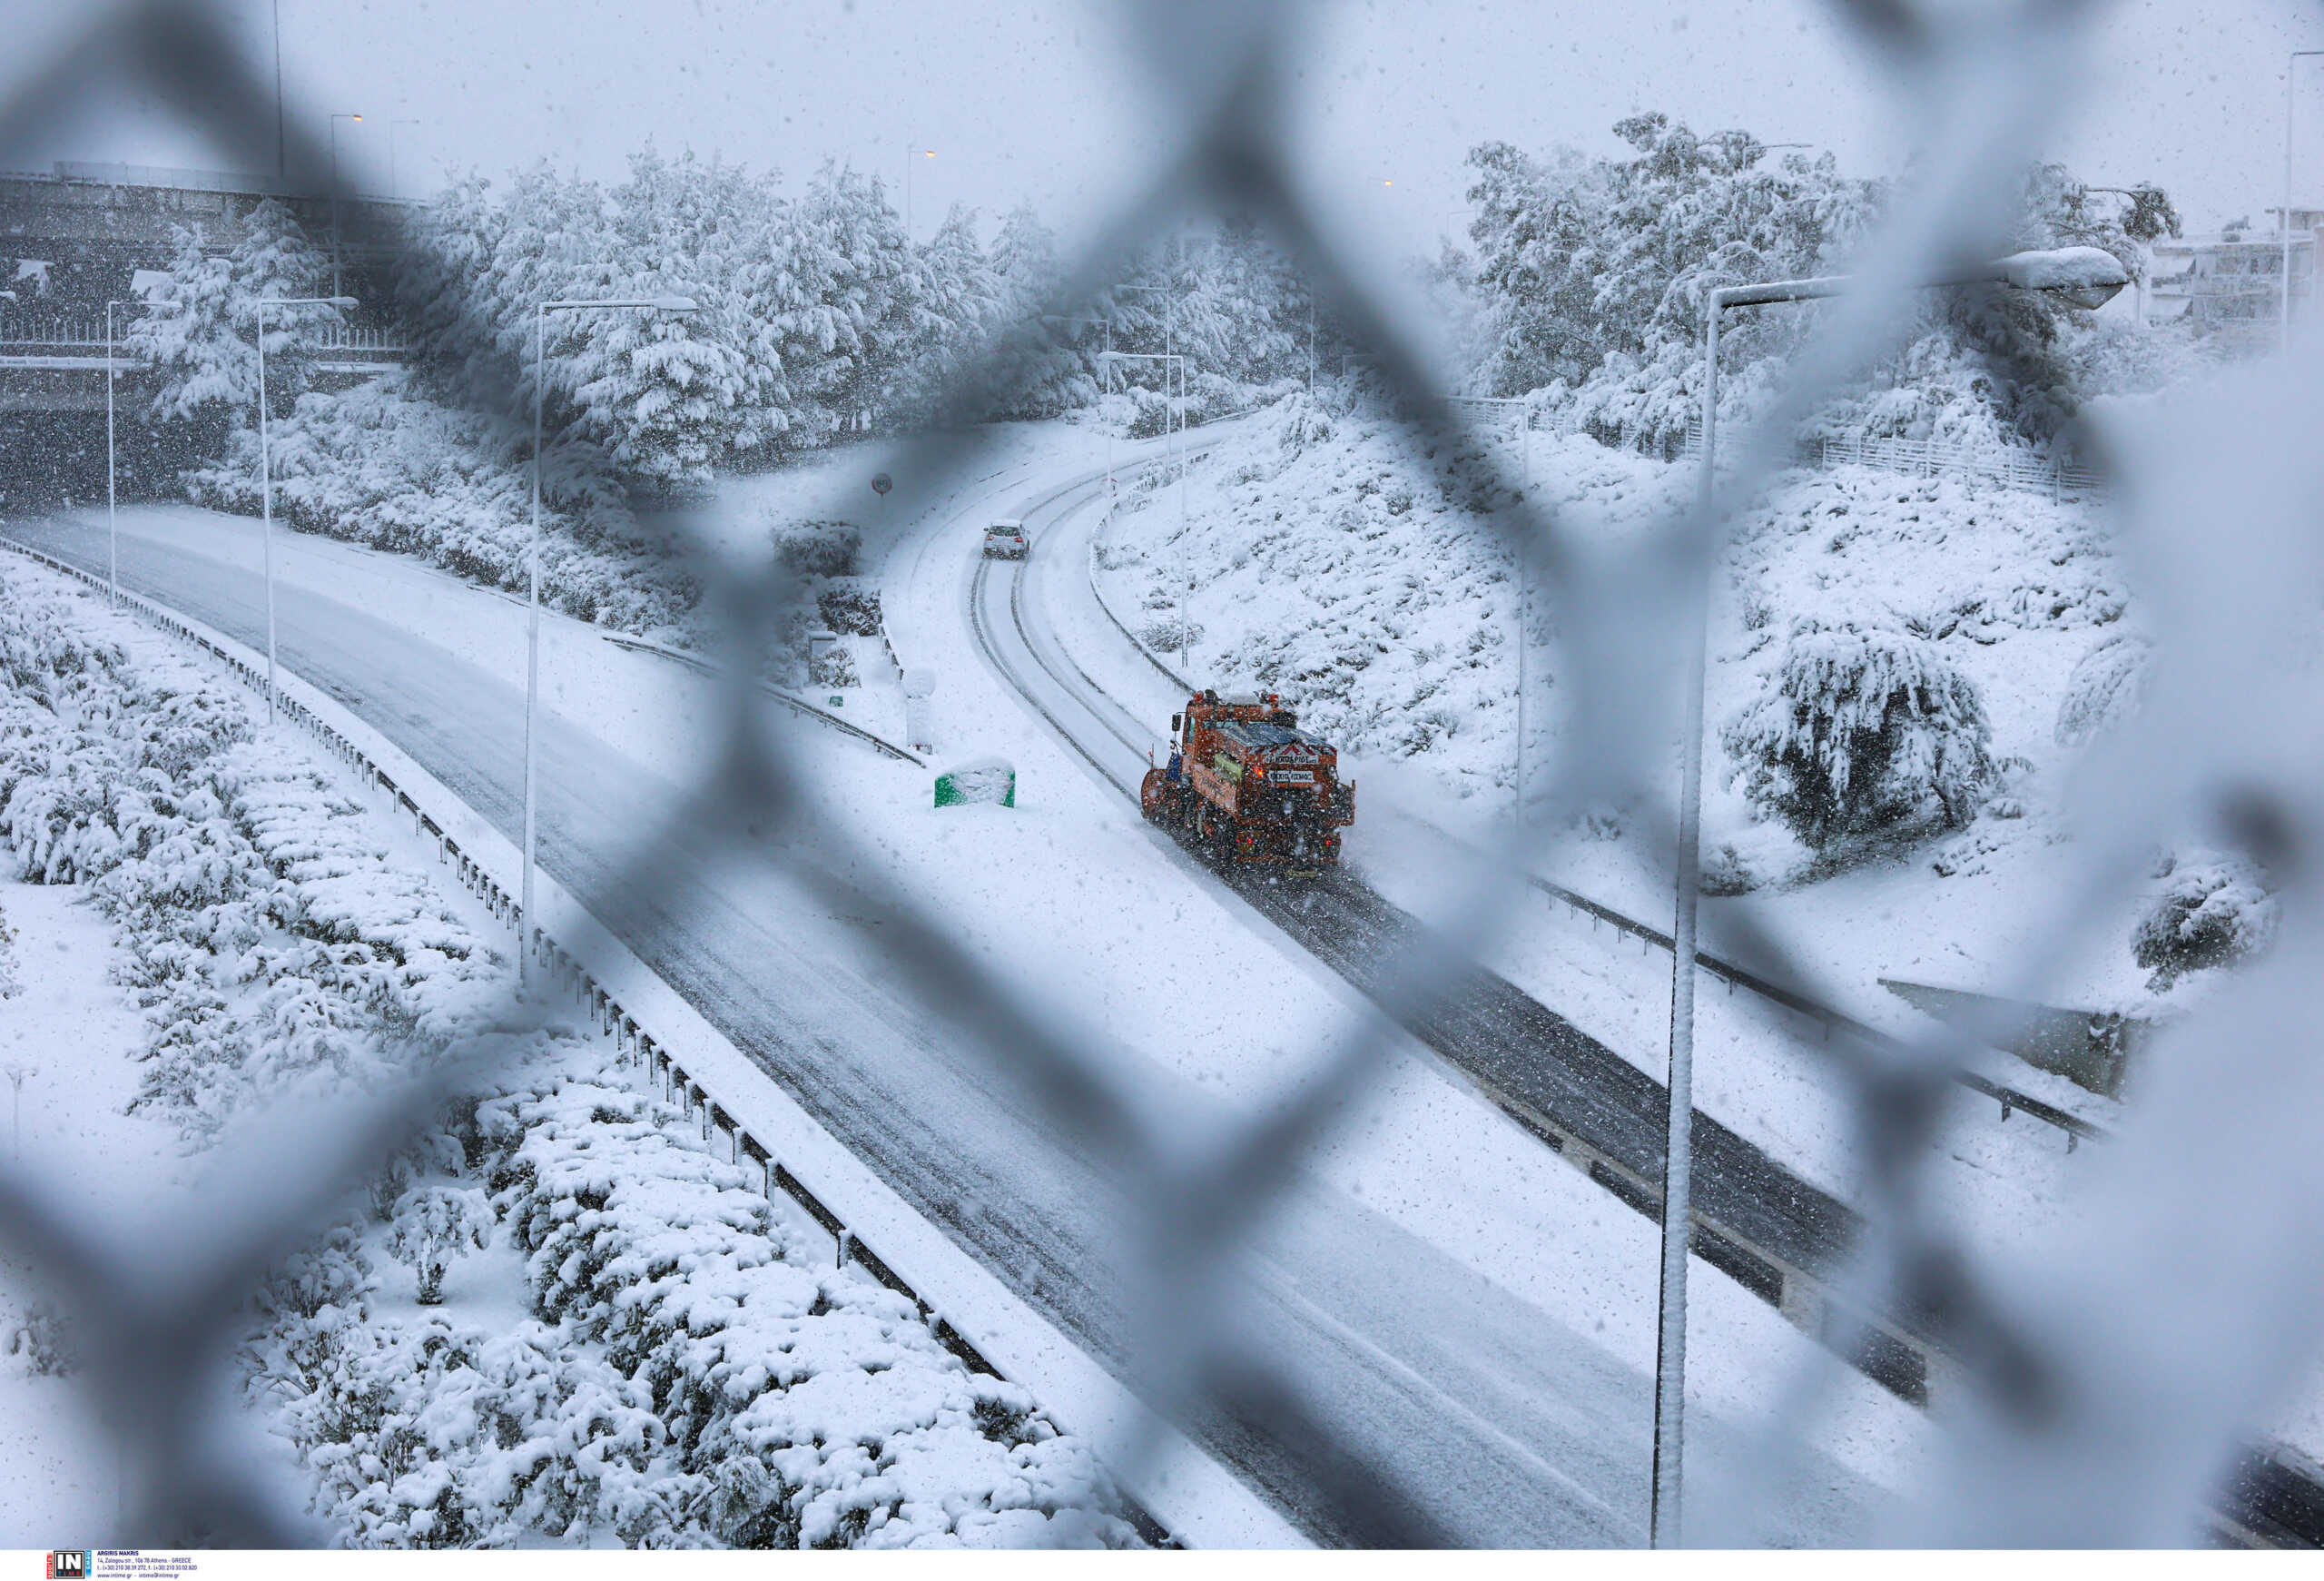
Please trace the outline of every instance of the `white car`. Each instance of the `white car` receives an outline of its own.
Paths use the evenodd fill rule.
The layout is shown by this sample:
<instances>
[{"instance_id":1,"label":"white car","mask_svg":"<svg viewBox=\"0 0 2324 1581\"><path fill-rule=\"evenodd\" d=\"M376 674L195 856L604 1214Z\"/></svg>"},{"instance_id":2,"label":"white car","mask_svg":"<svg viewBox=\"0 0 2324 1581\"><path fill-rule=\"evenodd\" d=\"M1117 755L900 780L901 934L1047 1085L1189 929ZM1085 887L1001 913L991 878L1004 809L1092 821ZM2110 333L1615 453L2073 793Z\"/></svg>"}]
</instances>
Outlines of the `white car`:
<instances>
[{"instance_id":1,"label":"white car","mask_svg":"<svg viewBox=\"0 0 2324 1581\"><path fill-rule=\"evenodd\" d=\"M1021 519L1006 519L993 522L986 530L982 551L986 558L1024 558L1029 551L1029 542Z\"/></svg>"}]
</instances>

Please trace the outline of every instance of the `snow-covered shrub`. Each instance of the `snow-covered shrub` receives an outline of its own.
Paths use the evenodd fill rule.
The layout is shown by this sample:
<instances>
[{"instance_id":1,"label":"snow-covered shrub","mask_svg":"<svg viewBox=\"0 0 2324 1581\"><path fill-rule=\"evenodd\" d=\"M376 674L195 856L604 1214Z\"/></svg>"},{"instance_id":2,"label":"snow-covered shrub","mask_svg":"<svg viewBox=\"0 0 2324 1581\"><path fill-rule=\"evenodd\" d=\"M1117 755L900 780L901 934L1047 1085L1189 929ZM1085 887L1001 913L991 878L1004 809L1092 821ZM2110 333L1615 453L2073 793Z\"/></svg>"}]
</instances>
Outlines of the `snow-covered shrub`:
<instances>
[{"instance_id":1,"label":"snow-covered shrub","mask_svg":"<svg viewBox=\"0 0 2324 1581\"><path fill-rule=\"evenodd\" d=\"M1717 896L1732 896L1748 893L1756 881L1735 845L1731 843L1722 845L1702 855L1699 865L1699 884L1701 894Z\"/></svg>"},{"instance_id":2,"label":"snow-covered shrub","mask_svg":"<svg viewBox=\"0 0 2324 1581\"><path fill-rule=\"evenodd\" d=\"M2241 857L2212 852L2196 852L2166 859L2161 876L2165 882L2146 915L2135 926L2132 940L2133 960L2152 973L2149 986L2163 992L2185 973L2225 964L2259 951L2272 938L2280 918L2280 904L2254 865Z\"/></svg>"},{"instance_id":3,"label":"snow-covered shrub","mask_svg":"<svg viewBox=\"0 0 2324 1581\"><path fill-rule=\"evenodd\" d=\"M5 908L0 908L0 1002L22 993L23 988L15 950L17 934L8 921Z\"/></svg>"},{"instance_id":4,"label":"snow-covered shrub","mask_svg":"<svg viewBox=\"0 0 2324 1581\"><path fill-rule=\"evenodd\" d=\"M771 521L768 533L779 563L801 577L848 577L855 574L862 541L862 529L851 522L834 519L800 519L785 518Z\"/></svg>"},{"instance_id":5,"label":"snow-covered shrub","mask_svg":"<svg viewBox=\"0 0 2324 1581\"><path fill-rule=\"evenodd\" d=\"M284 742L252 742L246 709L227 683L165 655L133 664L119 645L79 637L54 585L10 567L0 600L0 659L11 675L0 723L0 835L20 874L42 883L85 883L115 926L127 956L120 974L147 1013L149 1040L135 1108L159 1110L194 1140L212 1133L240 1104L373 1079L397 1042L399 1061L445 1048L491 1001L491 954L419 876L394 865L360 811Z\"/></svg>"},{"instance_id":6,"label":"snow-covered shrub","mask_svg":"<svg viewBox=\"0 0 2324 1581\"><path fill-rule=\"evenodd\" d=\"M278 414L271 440L276 516L298 529L413 557L488 588L521 592L527 585L531 535L530 431L507 421L424 399L402 373L389 373L341 392L309 394L289 414ZM684 643L701 589L684 568L645 541L624 497L602 479L597 458L585 445L569 442L551 449L543 480L541 584L544 601L582 620ZM222 459L183 474L189 494L197 503L255 516L261 509L260 453L255 433L240 432Z\"/></svg>"},{"instance_id":7,"label":"snow-covered shrub","mask_svg":"<svg viewBox=\"0 0 2324 1581\"><path fill-rule=\"evenodd\" d=\"M2060 746L2080 746L2108 732L2136 713L2144 699L2151 678L2152 644L2136 632L2123 631L2102 639L2076 663L2068 679L2054 728L2054 738Z\"/></svg>"},{"instance_id":8,"label":"snow-covered shrub","mask_svg":"<svg viewBox=\"0 0 2324 1581\"><path fill-rule=\"evenodd\" d=\"M443 1280L449 1261L488 1245L493 1214L480 1191L436 1183L406 1191L398 1200L393 1210L387 1246L389 1254L416 1270L419 1305L440 1304Z\"/></svg>"},{"instance_id":9,"label":"snow-covered shrub","mask_svg":"<svg viewBox=\"0 0 2324 1581\"><path fill-rule=\"evenodd\" d=\"M832 645L812 657L809 668L809 685L819 687L846 688L857 686L861 680L852 654L843 647Z\"/></svg>"},{"instance_id":10,"label":"snow-covered shrub","mask_svg":"<svg viewBox=\"0 0 2324 1581\"><path fill-rule=\"evenodd\" d=\"M669 1542L675 1524L655 1467L668 1434L636 1387L551 1329L531 1320L497 1336L433 1315L414 1322L337 1324L332 1346L278 1379L291 1396L285 1410L289 1434L318 1479L312 1507L341 1527L341 1540L352 1547L507 1547L538 1532L554 1537L605 1525L630 1544Z\"/></svg>"},{"instance_id":11,"label":"snow-covered shrub","mask_svg":"<svg viewBox=\"0 0 2324 1581\"><path fill-rule=\"evenodd\" d=\"M79 1356L72 1339L71 1326L54 1305L45 1300L34 1300L5 1326L5 1354L15 1359L31 1377L65 1377L79 1371Z\"/></svg>"},{"instance_id":12,"label":"snow-covered shrub","mask_svg":"<svg viewBox=\"0 0 2324 1581\"><path fill-rule=\"evenodd\" d=\"M1185 619L1174 614L1142 622L1137 631L1138 640L1147 647L1157 653L1185 653L1202 639L1206 629L1201 624Z\"/></svg>"},{"instance_id":13,"label":"snow-covered shrub","mask_svg":"<svg viewBox=\"0 0 2324 1581\"><path fill-rule=\"evenodd\" d=\"M917 1308L881 1285L794 1257L752 1173L721 1162L657 1122L662 1105L625 1088L576 1078L485 1103L478 1121L500 1154L490 1171L496 1202L527 1261L528 1286L537 1312L576 1338L603 1345L615 1368L645 1384L677 1451L665 1484L694 1530L722 1546L874 1546L1131 1543L1133 1534L1110 1514L1111 1487L1084 1441L1059 1435L1020 1388L970 1371L939 1345Z\"/></svg>"},{"instance_id":14,"label":"snow-covered shrub","mask_svg":"<svg viewBox=\"0 0 2324 1581\"><path fill-rule=\"evenodd\" d=\"M879 587L869 579L849 578L817 592L816 607L825 625L834 632L869 637L880 634L883 618Z\"/></svg>"},{"instance_id":15,"label":"snow-covered shrub","mask_svg":"<svg viewBox=\"0 0 2324 1581\"><path fill-rule=\"evenodd\" d=\"M1828 625L1811 618L1797 621L1762 693L1722 729L1721 739L1748 798L1811 846L1823 847L1839 838L1929 825L1955 828L1970 821L1999 771L1988 749L1991 733L1977 690L1933 642L1895 627L1868 624Z\"/></svg>"}]
</instances>

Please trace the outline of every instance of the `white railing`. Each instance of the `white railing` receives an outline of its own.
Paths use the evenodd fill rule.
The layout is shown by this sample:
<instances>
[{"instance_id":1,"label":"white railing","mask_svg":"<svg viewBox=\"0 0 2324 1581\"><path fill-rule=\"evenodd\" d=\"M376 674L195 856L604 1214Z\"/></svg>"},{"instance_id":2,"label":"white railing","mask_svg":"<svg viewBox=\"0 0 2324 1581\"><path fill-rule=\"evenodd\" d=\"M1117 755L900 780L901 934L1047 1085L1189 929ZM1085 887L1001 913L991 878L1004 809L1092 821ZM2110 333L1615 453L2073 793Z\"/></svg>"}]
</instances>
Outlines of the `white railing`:
<instances>
[{"instance_id":1,"label":"white railing","mask_svg":"<svg viewBox=\"0 0 2324 1581\"><path fill-rule=\"evenodd\" d=\"M101 351L106 343L103 313L0 313L0 347L62 347L86 348ZM318 351L369 351L408 356L409 350L398 325L376 321L362 320L315 328L308 335L309 345ZM116 344L125 330L125 318L117 311L114 321Z\"/></svg>"},{"instance_id":2,"label":"white railing","mask_svg":"<svg viewBox=\"0 0 2324 1581\"><path fill-rule=\"evenodd\" d=\"M1817 465L1856 464L1925 477L1943 475L1980 478L2009 488L2049 495L2053 499L2102 498L2106 486L2094 469L2018 450L1947 446L1934 441L1895 439L1866 440L1827 436L1801 443L1802 456L1812 453Z\"/></svg>"},{"instance_id":3,"label":"white railing","mask_svg":"<svg viewBox=\"0 0 2324 1581\"><path fill-rule=\"evenodd\" d=\"M2052 499L2103 499L2107 491L2103 478L2093 469L2012 448L1950 445L1933 440L1817 436L1800 439L1795 450L1798 464L1824 468L1850 463L1916 477L1953 476L1980 479L2009 489L2045 495ZM1683 454L1689 459L1700 456L1699 421L1689 423Z\"/></svg>"}]
</instances>

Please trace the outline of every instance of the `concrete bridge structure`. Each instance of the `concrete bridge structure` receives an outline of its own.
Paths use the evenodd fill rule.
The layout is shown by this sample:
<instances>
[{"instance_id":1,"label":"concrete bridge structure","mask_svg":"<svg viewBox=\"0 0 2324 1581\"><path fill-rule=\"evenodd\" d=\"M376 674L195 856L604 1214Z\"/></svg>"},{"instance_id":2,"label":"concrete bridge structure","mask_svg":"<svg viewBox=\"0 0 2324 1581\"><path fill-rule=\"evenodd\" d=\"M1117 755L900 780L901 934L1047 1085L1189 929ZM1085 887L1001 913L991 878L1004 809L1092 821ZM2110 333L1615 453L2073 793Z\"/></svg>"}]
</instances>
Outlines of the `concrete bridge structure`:
<instances>
[{"instance_id":1,"label":"concrete bridge structure","mask_svg":"<svg viewBox=\"0 0 2324 1581\"><path fill-rule=\"evenodd\" d=\"M230 247L253 208L271 196L289 207L320 251L338 259L341 291L363 303L344 326L327 333L319 371L323 387L349 384L406 360L408 353L385 314L389 271L414 203L374 197L294 193L269 178L229 173L60 162L53 174L0 174L0 290L15 290L17 301L0 301L0 414L103 412L105 395L105 302L133 301L138 272L166 268L180 228L197 230L216 252ZM136 365L115 357L116 400L126 410L141 410L146 394ZM116 335L125 320L115 312Z\"/></svg>"}]
</instances>

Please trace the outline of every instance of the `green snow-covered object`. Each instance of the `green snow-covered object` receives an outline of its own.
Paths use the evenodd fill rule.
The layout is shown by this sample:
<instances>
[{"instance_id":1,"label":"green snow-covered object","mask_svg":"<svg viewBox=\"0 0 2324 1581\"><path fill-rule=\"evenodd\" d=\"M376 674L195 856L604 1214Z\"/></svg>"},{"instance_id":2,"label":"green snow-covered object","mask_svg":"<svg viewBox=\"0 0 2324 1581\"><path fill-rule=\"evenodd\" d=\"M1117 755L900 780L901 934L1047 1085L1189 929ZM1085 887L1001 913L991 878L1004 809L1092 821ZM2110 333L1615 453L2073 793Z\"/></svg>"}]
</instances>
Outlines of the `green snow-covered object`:
<instances>
[{"instance_id":1,"label":"green snow-covered object","mask_svg":"<svg viewBox=\"0 0 2324 1581\"><path fill-rule=\"evenodd\" d=\"M934 786L934 806L939 807L981 803L996 804L1007 807L1015 807L1016 775L1012 765L995 756L956 766L939 776Z\"/></svg>"}]
</instances>

